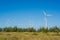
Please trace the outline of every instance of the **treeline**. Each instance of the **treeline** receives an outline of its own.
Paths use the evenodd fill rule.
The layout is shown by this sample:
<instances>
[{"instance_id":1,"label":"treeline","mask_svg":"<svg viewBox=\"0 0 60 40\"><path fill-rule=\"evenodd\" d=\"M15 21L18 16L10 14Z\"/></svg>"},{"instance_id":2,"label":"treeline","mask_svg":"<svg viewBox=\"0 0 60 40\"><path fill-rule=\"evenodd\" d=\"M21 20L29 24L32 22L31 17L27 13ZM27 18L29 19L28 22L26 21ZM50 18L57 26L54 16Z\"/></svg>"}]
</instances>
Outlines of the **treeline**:
<instances>
[{"instance_id":1,"label":"treeline","mask_svg":"<svg viewBox=\"0 0 60 40\"><path fill-rule=\"evenodd\" d=\"M26 28L20 28L16 26L14 27L10 27L0 28L0 32L60 32L60 28L56 26L49 28L42 27L38 29L37 30L32 27Z\"/></svg>"}]
</instances>

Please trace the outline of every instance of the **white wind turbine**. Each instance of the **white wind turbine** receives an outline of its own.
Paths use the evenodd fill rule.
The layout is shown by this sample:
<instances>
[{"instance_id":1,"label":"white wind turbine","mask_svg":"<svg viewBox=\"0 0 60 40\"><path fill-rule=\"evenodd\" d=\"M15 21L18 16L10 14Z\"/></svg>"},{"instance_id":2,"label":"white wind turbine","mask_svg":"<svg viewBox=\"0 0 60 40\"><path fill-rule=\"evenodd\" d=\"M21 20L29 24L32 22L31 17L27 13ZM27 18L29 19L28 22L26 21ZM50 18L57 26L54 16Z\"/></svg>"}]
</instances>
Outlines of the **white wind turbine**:
<instances>
[{"instance_id":1,"label":"white wind turbine","mask_svg":"<svg viewBox=\"0 0 60 40\"><path fill-rule=\"evenodd\" d=\"M48 28L48 23L47 18L48 16L52 16L53 15L49 15L44 11L43 10L44 15L45 25L46 28Z\"/></svg>"},{"instance_id":2,"label":"white wind turbine","mask_svg":"<svg viewBox=\"0 0 60 40\"><path fill-rule=\"evenodd\" d=\"M11 26L10 25L10 19L7 19L6 24L7 27Z\"/></svg>"}]
</instances>

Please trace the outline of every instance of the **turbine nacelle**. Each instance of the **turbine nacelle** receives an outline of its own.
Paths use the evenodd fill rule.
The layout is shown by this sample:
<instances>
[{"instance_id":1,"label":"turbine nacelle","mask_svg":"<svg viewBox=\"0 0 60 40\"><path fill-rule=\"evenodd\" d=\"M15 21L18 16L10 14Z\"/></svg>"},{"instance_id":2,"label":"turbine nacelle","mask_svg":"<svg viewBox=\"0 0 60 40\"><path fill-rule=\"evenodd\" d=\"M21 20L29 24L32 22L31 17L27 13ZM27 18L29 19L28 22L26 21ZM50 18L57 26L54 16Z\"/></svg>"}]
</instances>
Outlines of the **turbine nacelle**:
<instances>
[{"instance_id":1,"label":"turbine nacelle","mask_svg":"<svg viewBox=\"0 0 60 40\"><path fill-rule=\"evenodd\" d=\"M49 14L48 13L47 15L45 11L43 11L45 17L46 16L53 16Z\"/></svg>"}]
</instances>

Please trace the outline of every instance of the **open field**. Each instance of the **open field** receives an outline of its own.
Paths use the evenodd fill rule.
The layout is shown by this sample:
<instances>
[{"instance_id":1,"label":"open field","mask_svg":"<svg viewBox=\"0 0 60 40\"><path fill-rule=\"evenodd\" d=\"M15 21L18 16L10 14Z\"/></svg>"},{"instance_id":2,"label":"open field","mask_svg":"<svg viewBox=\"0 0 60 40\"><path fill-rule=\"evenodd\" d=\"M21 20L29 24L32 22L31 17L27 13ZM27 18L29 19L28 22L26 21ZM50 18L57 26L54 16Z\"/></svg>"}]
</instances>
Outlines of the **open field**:
<instances>
[{"instance_id":1,"label":"open field","mask_svg":"<svg viewBox=\"0 0 60 40\"><path fill-rule=\"evenodd\" d=\"M37 32L33 33L35 32L0 32L0 40L60 40L60 35L58 35L55 33L49 32L51 33L44 33L40 32L42 33Z\"/></svg>"}]
</instances>

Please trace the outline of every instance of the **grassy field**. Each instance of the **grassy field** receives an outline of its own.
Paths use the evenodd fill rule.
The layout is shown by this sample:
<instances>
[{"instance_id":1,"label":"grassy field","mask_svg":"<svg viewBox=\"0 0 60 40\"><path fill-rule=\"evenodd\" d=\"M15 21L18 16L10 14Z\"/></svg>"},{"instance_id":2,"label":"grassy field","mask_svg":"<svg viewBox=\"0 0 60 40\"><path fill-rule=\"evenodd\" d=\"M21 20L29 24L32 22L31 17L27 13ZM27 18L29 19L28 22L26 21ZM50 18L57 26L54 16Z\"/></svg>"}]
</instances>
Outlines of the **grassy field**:
<instances>
[{"instance_id":1,"label":"grassy field","mask_svg":"<svg viewBox=\"0 0 60 40\"><path fill-rule=\"evenodd\" d=\"M50 33L52 32L48 33L44 33L40 32L41 33L37 32L0 32L0 40L60 40L60 35L58 35L55 33Z\"/></svg>"}]
</instances>

